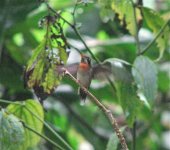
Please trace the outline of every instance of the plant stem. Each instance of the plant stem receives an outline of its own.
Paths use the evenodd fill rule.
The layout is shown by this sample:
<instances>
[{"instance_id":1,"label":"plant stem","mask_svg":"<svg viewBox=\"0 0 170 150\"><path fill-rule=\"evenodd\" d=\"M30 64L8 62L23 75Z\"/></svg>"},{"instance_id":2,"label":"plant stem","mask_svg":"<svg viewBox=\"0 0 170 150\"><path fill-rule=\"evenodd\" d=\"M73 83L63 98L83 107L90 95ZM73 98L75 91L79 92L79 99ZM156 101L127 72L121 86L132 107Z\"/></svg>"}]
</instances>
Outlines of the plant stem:
<instances>
[{"instance_id":1,"label":"plant stem","mask_svg":"<svg viewBox=\"0 0 170 150\"><path fill-rule=\"evenodd\" d=\"M24 103L19 102L15 102L6 100L0 99L1 104L2 103L11 104L23 105L25 103L23 102Z\"/></svg>"},{"instance_id":2,"label":"plant stem","mask_svg":"<svg viewBox=\"0 0 170 150\"><path fill-rule=\"evenodd\" d=\"M133 146L132 150L136 150L136 119L133 124L132 134L133 136Z\"/></svg>"},{"instance_id":3,"label":"plant stem","mask_svg":"<svg viewBox=\"0 0 170 150\"><path fill-rule=\"evenodd\" d=\"M47 141L55 146L60 150L66 150L63 148L55 142L44 135L43 135L32 128L27 125L23 122L22 121L23 126L27 129L39 136Z\"/></svg>"},{"instance_id":4,"label":"plant stem","mask_svg":"<svg viewBox=\"0 0 170 150\"><path fill-rule=\"evenodd\" d=\"M46 128L50 130L62 143L70 150L73 150L69 144L65 142L65 141L53 128L49 125L48 124L48 123L42 120L39 116L32 112L29 108L25 106L26 109L35 117L44 124Z\"/></svg>"},{"instance_id":5,"label":"plant stem","mask_svg":"<svg viewBox=\"0 0 170 150\"><path fill-rule=\"evenodd\" d=\"M147 51L149 50L149 49L161 35L162 33L169 24L170 22L170 20L168 20L162 27L155 37L146 47L145 49L144 47L144 51L143 49L139 54L139 55L143 54Z\"/></svg>"},{"instance_id":6,"label":"plant stem","mask_svg":"<svg viewBox=\"0 0 170 150\"><path fill-rule=\"evenodd\" d=\"M133 0L131 0L131 1L133 8L133 12L135 24L135 31L136 29L135 37L137 49L137 50L138 55L141 51L140 46L139 36L138 35L139 31L137 19L136 12L136 8L134 3Z\"/></svg>"},{"instance_id":7,"label":"plant stem","mask_svg":"<svg viewBox=\"0 0 170 150\"><path fill-rule=\"evenodd\" d=\"M116 133L117 137L118 137L120 142L123 149L124 150L128 150L128 148L124 137L119 128L116 120L113 116L111 111L105 106L92 94L83 86L65 69L64 70L66 76L67 74L70 78L72 80L83 89L86 94L91 98L90 100L98 106L103 112L109 121L112 126L112 127Z\"/></svg>"}]
</instances>

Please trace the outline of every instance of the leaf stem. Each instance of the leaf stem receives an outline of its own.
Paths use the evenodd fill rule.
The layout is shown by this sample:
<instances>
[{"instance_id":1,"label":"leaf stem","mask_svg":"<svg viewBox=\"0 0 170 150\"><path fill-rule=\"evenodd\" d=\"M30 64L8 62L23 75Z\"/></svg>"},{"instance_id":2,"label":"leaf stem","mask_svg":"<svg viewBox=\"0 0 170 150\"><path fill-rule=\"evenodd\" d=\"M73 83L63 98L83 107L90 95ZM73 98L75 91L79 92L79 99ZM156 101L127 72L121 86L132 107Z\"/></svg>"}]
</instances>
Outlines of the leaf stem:
<instances>
[{"instance_id":1,"label":"leaf stem","mask_svg":"<svg viewBox=\"0 0 170 150\"><path fill-rule=\"evenodd\" d=\"M47 137L48 136L43 135L32 128L27 125L23 122L22 121L23 126L27 129L39 136L47 141L55 146L60 150L66 150L63 148L55 142Z\"/></svg>"},{"instance_id":2,"label":"leaf stem","mask_svg":"<svg viewBox=\"0 0 170 150\"><path fill-rule=\"evenodd\" d=\"M83 86L65 69L64 70L66 76L67 74L70 78L72 80L83 89L86 94L91 98L90 100L98 106L103 112L109 121L112 126L113 130L114 129L119 140L123 149L124 150L128 150L128 148L124 137L121 131L120 130L116 120L113 116L111 111L105 106L91 93Z\"/></svg>"},{"instance_id":3,"label":"leaf stem","mask_svg":"<svg viewBox=\"0 0 170 150\"><path fill-rule=\"evenodd\" d=\"M141 55L145 53L145 52L149 50L149 49L161 35L162 33L165 29L170 23L170 20L168 20L162 27L155 37L144 49L145 50L143 50L138 54Z\"/></svg>"},{"instance_id":4,"label":"leaf stem","mask_svg":"<svg viewBox=\"0 0 170 150\"><path fill-rule=\"evenodd\" d=\"M11 104L23 105L24 103L25 102L21 103L23 102L15 102L7 100L0 99L1 104L2 103Z\"/></svg>"}]
</instances>

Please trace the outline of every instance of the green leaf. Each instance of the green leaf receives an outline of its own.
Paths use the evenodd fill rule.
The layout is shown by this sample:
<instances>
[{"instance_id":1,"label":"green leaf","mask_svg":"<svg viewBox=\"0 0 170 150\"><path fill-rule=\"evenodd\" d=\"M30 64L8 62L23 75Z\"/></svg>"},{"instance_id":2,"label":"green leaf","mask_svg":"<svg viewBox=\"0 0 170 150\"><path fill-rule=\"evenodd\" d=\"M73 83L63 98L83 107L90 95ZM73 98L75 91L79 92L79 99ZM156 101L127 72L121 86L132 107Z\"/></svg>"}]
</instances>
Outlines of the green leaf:
<instances>
[{"instance_id":1,"label":"green leaf","mask_svg":"<svg viewBox=\"0 0 170 150\"><path fill-rule=\"evenodd\" d=\"M148 58L144 56L138 56L135 61L132 69L132 73L136 84L137 84L138 90L138 95L142 101L143 100L145 103L146 104L154 100L156 96L157 92L157 70L155 64Z\"/></svg>"},{"instance_id":2,"label":"green leaf","mask_svg":"<svg viewBox=\"0 0 170 150\"><path fill-rule=\"evenodd\" d=\"M142 7L143 17L144 15L144 20L145 20L148 27L152 30L155 35L157 34L165 23L165 21L158 12L155 11L151 9L144 7ZM169 31L168 26L162 33L156 41L158 47L160 51L160 54L158 60L161 58L162 58L163 54L168 42L169 35Z\"/></svg>"},{"instance_id":3,"label":"green leaf","mask_svg":"<svg viewBox=\"0 0 170 150\"><path fill-rule=\"evenodd\" d=\"M133 83L116 82L116 86L117 96L119 103L122 107L126 118L126 120L129 126L132 127L136 117L139 119L139 116L142 111L142 108L144 108L144 104L137 98L136 94L136 90L132 84Z\"/></svg>"},{"instance_id":4,"label":"green leaf","mask_svg":"<svg viewBox=\"0 0 170 150\"><path fill-rule=\"evenodd\" d=\"M47 74L46 72L45 80L42 84L43 87L45 91L49 94L60 84L60 79L61 81L62 77L63 76L57 75L56 66L54 65L52 65L48 70Z\"/></svg>"},{"instance_id":5,"label":"green leaf","mask_svg":"<svg viewBox=\"0 0 170 150\"><path fill-rule=\"evenodd\" d=\"M131 0L113 0L112 3L112 9L117 13L118 13L120 21L121 21L122 23L125 18L126 26L127 28L131 35L132 34L133 36L136 35L136 24L135 20L134 11L133 5ZM140 12L139 9L134 10L136 11L137 18L141 17L140 16Z\"/></svg>"},{"instance_id":6,"label":"green leaf","mask_svg":"<svg viewBox=\"0 0 170 150\"><path fill-rule=\"evenodd\" d=\"M40 103L39 103L34 100L30 99L25 101L24 102L20 104L22 105L16 104L10 104L7 108L8 112L9 112L13 114L19 118L21 120L27 125L38 132L41 133L43 128L43 123L41 121L37 120L37 118L33 116L32 112L41 118L41 120L44 120L44 116L43 109ZM22 143L22 150L24 150L30 147L36 146L39 141L40 141L40 137L36 135L36 134L32 132L27 129L25 129L25 140L23 145ZM31 112L29 111L30 109L31 111Z\"/></svg>"},{"instance_id":7,"label":"green leaf","mask_svg":"<svg viewBox=\"0 0 170 150\"><path fill-rule=\"evenodd\" d=\"M60 59L65 63L63 64L66 64L67 60L68 57L65 49L61 47L58 47L59 51L59 55Z\"/></svg>"},{"instance_id":8,"label":"green leaf","mask_svg":"<svg viewBox=\"0 0 170 150\"><path fill-rule=\"evenodd\" d=\"M113 133L109 139L106 150L117 150L117 149L119 142L119 141L115 133L114 134Z\"/></svg>"},{"instance_id":9,"label":"green leaf","mask_svg":"<svg viewBox=\"0 0 170 150\"><path fill-rule=\"evenodd\" d=\"M125 66L130 66L132 65L128 62L124 60L116 58L108 58L110 59L106 59L103 64L108 65L106 64L110 64L111 66L112 71L114 79L118 81L127 82L131 82L131 74L127 69Z\"/></svg>"},{"instance_id":10,"label":"green leaf","mask_svg":"<svg viewBox=\"0 0 170 150\"><path fill-rule=\"evenodd\" d=\"M21 146L24 142L25 137L24 132L24 128L22 124L19 120L19 119L14 116L15 115L9 114L8 114L7 114L4 110L0 111L0 149L3 150L24 150L26 149L21 149L20 144Z\"/></svg>"},{"instance_id":11,"label":"green leaf","mask_svg":"<svg viewBox=\"0 0 170 150\"><path fill-rule=\"evenodd\" d=\"M36 61L38 58L40 54L45 48L45 40L43 40L39 45L33 52L33 54L29 60L28 62L27 69L28 71Z\"/></svg>"}]
</instances>

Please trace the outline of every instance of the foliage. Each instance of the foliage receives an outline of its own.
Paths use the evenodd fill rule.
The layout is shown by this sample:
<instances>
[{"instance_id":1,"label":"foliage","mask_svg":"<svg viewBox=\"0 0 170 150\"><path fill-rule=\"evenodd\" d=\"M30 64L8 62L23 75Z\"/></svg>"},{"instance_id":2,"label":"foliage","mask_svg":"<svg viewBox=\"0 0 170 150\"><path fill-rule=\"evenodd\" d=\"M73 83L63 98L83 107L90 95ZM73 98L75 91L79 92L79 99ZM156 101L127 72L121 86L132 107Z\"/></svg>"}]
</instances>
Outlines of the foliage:
<instances>
[{"instance_id":1,"label":"foliage","mask_svg":"<svg viewBox=\"0 0 170 150\"><path fill-rule=\"evenodd\" d=\"M155 99L157 91L157 70L155 65L151 60L146 57L142 56L137 57L136 60L135 59L133 67L132 72L133 75L138 88L138 96L145 101L145 103L152 101Z\"/></svg>"},{"instance_id":2,"label":"foliage","mask_svg":"<svg viewBox=\"0 0 170 150\"><path fill-rule=\"evenodd\" d=\"M160 15L160 14L153 10L148 8L143 7L142 10L146 23L151 30L152 30L155 35L156 35L166 22ZM168 26L161 34L157 40L156 41L160 51L160 55L158 59L160 59L163 55L163 53L166 47L167 47L169 35L168 33L169 31Z\"/></svg>"},{"instance_id":3,"label":"foliage","mask_svg":"<svg viewBox=\"0 0 170 150\"><path fill-rule=\"evenodd\" d=\"M8 114L5 110L1 110L0 115L0 124L1 128L0 135L0 146L1 150L5 150L10 149L8 150L22 149L20 145L22 145L24 143L25 137L24 127L23 127L21 122L15 116L11 114Z\"/></svg>"},{"instance_id":4,"label":"foliage","mask_svg":"<svg viewBox=\"0 0 170 150\"><path fill-rule=\"evenodd\" d=\"M56 71L56 67L60 65L66 64L67 58L66 50L67 46L67 44L60 21L54 16L48 16L44 17L40 22L41 26L46 26L46 34L43 41L40 44L34 51L34 52L31 58L28 63L28 65L25 72L25 79L29 88L33 88L36 94L40 99L45 99L44 95L52 93L54 89L58 86L62 77L63 76Z\"/></svg>"},{"instance_id":5,"label":"foliage","mask_svg":"<svg viewBox=\"0 0 170 150\"><path fill-rule=\"evenodd\" d=\"M139 16L140 13L138 9L134 10L132 1L130 0L125 0L127 1L121 0L113 0L112 3L112 8L115 12L119 14L119 18L121 21L122 23L125 18L125 20L127 28L132 35L135 35L137 32L136 23L135 19L136 20L134 15L134 11L136 11L136 12Z\"/></svg>"},{"instance_id":6,"label":"foliage","mask_svg":"<svg viewBox=\"0 0 170 150\"><path fill-rule=\"evenodd\" d=\"M170 57L169 44L170 38L170 29L168 17L170 12L168 8L170 4L168 1L163 1L158 8L149 7L138 3L140 1L126 0L78 0L76 5L74 0L38 1L31 0L27 1L18 0L10 1L2 0L0 3L0 64L0 105L2 108L0 112L0 149L6 150L9 145L9 150L17 149L30 150L80 149L84 143L90 144L89 150L93 148L99 150L121 149L120 142L103 113L93 104L87 100L85 106L80 106L77 91L77 85L66 76L63 76L63 66L75 75L76 73L79 52L93 57L92 62L96 67L96 60L100 60L100 64L109 69L109 76L110 82L97 80L93 80L91 84L90 91L106 106L111 110L115 117L120 128L124 128L124 135L129 148L135 150L135 145L138 150L148 149L157 150L168 150L167 144L163 138L161 143L157 140L164 136L169 129L169 119L169 103L170 75L169 77ZM41 104L35 100L37 96ZM33 131L29 130L26 126L30 127ZM156 62L153 60L159 56ZM134 131L136 131L136 137Z\"/></svg>"},{"instance_id":7,"label":"foliage","mask_svg":"<svg viewBox=\"0 0 170 150\"><path fill-rule=\"evenodd\" d=\"M13 114L17 117L24 123L26 124L33 129L40 133L42 132L43 124L43 123L38 120L37 119L33 114L35 114L40 117L43 121L44 117L44 115L42 106L37 102L34 102L36 101L29 99L31 100L27 100L22 103L18 104L12 104L8 105L7 110L9 113ZM33 133L27 129L25 129L25 140L21 147L22 150L26 150L28 147L32 147L36 145L40 140L40 137Z\"/></svg>"}]
</instances>

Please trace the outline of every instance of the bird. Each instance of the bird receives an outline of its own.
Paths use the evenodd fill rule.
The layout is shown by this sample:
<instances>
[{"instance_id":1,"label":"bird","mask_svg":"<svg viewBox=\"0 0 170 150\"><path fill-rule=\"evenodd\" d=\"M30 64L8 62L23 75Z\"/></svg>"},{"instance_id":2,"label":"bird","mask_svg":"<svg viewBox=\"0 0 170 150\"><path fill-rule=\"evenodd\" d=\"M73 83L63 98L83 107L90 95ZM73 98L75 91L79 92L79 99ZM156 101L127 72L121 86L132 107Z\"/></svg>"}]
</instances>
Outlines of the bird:
<instances>
[{"instance_id":1,"label":"bird","mask_svg":"<svg viewBox=\"0 0 170 150\"><path fill-rule=\"evenodd\" d=\"M86 88L89 89L93 75L93 71L91 63L91 61L90 57L89 57L85 55L81 54L81 60L78 66L77 73L77 79L80 84ZM82 105L84 104L86 99L87 95L81 87L79 87L78 90L78 95L79 95L81 100L80 103Z\"/></svg>"}]
</instances>

